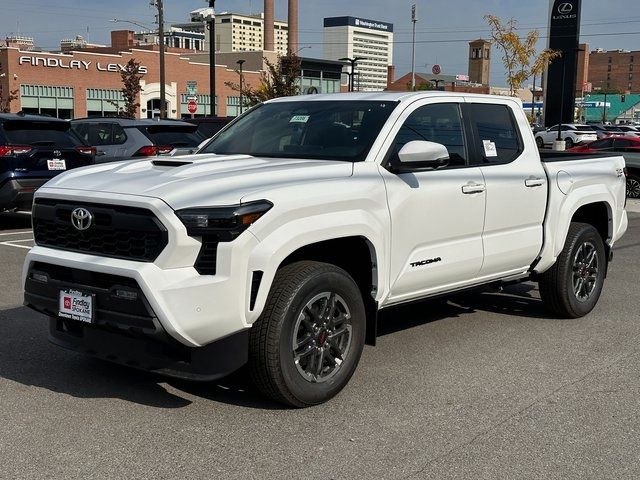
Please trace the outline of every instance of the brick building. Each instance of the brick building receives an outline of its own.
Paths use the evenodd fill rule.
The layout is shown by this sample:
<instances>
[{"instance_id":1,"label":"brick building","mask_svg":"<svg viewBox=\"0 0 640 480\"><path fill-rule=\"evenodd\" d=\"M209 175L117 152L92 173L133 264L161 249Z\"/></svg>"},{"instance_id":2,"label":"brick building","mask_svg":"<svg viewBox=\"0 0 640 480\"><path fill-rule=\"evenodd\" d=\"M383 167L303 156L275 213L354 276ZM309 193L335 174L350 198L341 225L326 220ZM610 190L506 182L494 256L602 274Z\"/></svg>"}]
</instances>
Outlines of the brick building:
<instances>
[{"instance_id":1,"label":"brick building","mask_svg":"<svg viewBox=\"0 0 640 480\"><path fill-rule=\"evenodd\" d=\"M142 81L143 88L139 100L139 117L152 118L160 113L159 53L156 49L117 48L125 46L116 44L109 47L63 53L34 52L12 47L0 47L0 91L6 99L8 92L18 92L18 98L12 101L10 107L11 112L41 113L61 118L79 118L88 116L113 115L122 104L120 68L132 58L141 63L145 72ZM169 52L166 56L166 84L167 113L170 118L190 117L187 109L187 82L197 81L198 115L209 115L209 64L192 61L181 53ZM238 114L240 99L239 94L224 84L229 81L238 83L239 78L234 66L216 65L217 111L218 116L234 116ZM257 85L260 79L260 72L245 70L244 77L247 85Z\"/></svg>"},{"instance_id":2,"label":"brick building","mask_svg":"<svg viewBox=\"0 0 640 480\"><path fill-rule=\"evenodd\" d=\"M599 49L590 52L588 63L589 81L593 86L594 91L600 88L606 88L617 89L621 91L637 93L640 92L640 51L619 50L613 51L608 51Z\"/></svg>"}]
</instances>

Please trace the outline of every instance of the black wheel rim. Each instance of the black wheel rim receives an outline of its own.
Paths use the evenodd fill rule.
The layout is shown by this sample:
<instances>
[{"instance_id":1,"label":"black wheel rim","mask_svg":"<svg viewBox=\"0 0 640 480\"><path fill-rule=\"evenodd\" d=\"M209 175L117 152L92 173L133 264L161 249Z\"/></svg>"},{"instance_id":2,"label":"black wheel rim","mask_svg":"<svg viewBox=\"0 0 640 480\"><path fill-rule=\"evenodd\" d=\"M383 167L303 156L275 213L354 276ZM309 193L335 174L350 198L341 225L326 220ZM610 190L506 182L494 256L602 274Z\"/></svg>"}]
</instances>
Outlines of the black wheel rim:
<instances>
[{"instance_id":1,"label":"black wheel rim","mask_svg":"<svg viewBox=\"0 0 640 480\"><path fill-rule=\"evenodd\" d=\"M638 179L634 178L627 178L626 184L627 190L627 196L631 198L639 198L640 196L640 182Z\"/></svg>"},{"instance_id":2,"label":"black wheel rim","mask_svg":"<svg viewBox=\"0 0 640 480\"><path fill-rule=\"evenodd\" d=\"M596 288L598 277L599 261L596 246L590 242L585 242L580 245L575 254L573 264L573 285L574 293L577 299L582 302L588 301L591 297Z\"/></svg>"},{"instance_id":3,"label":"black wheel rim","mask_svg":"<svg viewBox=\"0 0 640 480\"><path fill-rule=\"evenodd\" d=\"M351 313L343 298L334 292L323 292L313 297L304 307L298 316L294 330L292 343L293 357L297 370L304 379L313 383L319 383L327 381L338 373L350 352L352 336Z\"/></svg>"}]
</instances>

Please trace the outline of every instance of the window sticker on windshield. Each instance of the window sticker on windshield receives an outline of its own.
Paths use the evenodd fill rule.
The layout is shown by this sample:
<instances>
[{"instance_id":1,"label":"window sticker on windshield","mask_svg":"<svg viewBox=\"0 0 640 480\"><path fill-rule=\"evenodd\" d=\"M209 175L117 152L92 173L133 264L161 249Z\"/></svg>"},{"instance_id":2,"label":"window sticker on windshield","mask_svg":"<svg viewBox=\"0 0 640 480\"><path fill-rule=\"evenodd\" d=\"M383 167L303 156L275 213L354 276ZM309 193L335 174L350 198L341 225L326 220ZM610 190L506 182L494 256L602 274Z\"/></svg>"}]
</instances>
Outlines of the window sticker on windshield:
<instances>
[{"instance_id":1,"label":"window sticker on windshield","mask_svg":"<svg viewBox=\"0 0 640 480\"><path fill-rule=\"evenodd\" d=\"M307 123L310 117L309 115L296 115L291 118L290 123Z\"/></svg>"},{"instance_id":2,"label":"window sticker on windshield","mask_svg":"<svg viewBox=\"0 0 640 480\"><path fill-rule=\"evenodd\" d=\"M486 157L497 157L498 155L495 143L493 141L489 140L483 140L484 151Z\"/></svg>"}]
</instances>

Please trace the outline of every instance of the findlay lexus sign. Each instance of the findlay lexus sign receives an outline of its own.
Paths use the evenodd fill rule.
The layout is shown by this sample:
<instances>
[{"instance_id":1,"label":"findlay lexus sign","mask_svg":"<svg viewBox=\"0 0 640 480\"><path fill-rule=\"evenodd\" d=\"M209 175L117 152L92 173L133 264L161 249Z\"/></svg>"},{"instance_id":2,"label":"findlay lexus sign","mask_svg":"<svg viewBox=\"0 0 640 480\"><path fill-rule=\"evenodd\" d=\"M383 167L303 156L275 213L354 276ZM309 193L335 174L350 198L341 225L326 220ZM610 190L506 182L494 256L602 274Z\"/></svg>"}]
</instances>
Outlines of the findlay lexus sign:
<instances>
[{"instance_id":1,"label":"findlay lexus sign","mask_svg":"<svg viewBox=\"0 0 640 480\"><path fill-rule=\"evenodd\" d=\"M127 65L125 64L112 63L104 64L99 62L93 63L92 61L76 60L68 60L52 57L48 57L28 56L24 55L19 57L19 65L30 65L35 67L40 66L48 68L57 68L84 71L89 71L93 66L97 71L106 72L112 72L117 73L122 71L126 71ZM145 66L139 66L139 74L146 74L149 69Z\"/></svg>"}]
</instances>

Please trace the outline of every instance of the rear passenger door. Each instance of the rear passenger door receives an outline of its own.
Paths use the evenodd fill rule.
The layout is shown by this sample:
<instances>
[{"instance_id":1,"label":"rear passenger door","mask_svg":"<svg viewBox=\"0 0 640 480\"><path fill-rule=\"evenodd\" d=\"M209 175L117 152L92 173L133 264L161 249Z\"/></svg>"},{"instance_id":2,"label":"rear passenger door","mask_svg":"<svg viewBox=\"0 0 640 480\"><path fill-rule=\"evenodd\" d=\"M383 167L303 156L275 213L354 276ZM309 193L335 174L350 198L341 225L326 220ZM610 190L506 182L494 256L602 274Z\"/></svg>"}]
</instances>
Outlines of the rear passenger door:
<instances>
[{"instance_id":1,"label":"rear passenger door","mask_svg":"<svg viewBox=\"0 0 640 480\"><path fill-rule=\"evenodd\" d=\"M546 210L547 192L547 179L532 136L523 137L520 132L529 128L524 112L510 108L507 104L496 104L473 99L462 105L467 127L474 144L471 163L480 167L486 187L486 207L483 238L484 262L480 273L481 277L518 271L529 266L539 254L543 240L543 222Z\"/></svg>"}]
</instances>

